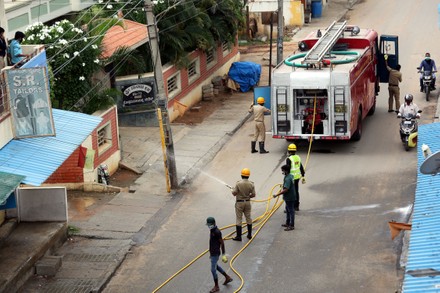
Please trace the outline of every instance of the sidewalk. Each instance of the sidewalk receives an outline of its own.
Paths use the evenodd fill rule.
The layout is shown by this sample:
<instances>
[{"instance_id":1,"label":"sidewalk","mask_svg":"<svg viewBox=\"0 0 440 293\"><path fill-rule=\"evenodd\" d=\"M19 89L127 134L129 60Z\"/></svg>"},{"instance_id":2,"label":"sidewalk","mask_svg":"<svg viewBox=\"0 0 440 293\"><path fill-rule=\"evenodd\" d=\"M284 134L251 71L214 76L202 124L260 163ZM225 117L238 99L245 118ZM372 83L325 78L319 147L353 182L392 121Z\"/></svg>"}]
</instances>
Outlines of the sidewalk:
<instances>
[{"instance_id":1,"label":"sidewalk","mask_svg":"<svg viewBox=\"0 0 440 293\"><path fill-rule=\"evenodd\" d=\"M166 192L162 152L158 128L141 128L121 127L120 132L122 149L123 163L144 172L130 188L130 192L119 193L111 200L100 207L97 213L81 221L70 221L69 225L80 229L75 237L68 239L53 255L63 256L62 265L54 278L47 278L32 276L23 288L23 292L97 292L101 291L134 245L148 242L154 235L162 222L166 221L173 206L178 204L179 199ZM252 101L253 92L233 94L224 105L200 124L191 126L172 124L172 129L179 185L188 184L198 173L216 154L231 137L249 118L247 111ZM347 11L347 0L334 0L327 4L321 18L315 19L297 33L301 37L318 28L326 28L332 21L340 19ZM9 266L10 276L0 276L0 290L14 287L1 287L5 284L13 282L17 276L12 276L16 271ZM4 265L8 259L15 258L10 245L7 256L4 247L0 247L0 259ZM263 61L262 56L257 60L247 59L252 56L242 55L241 61L252 61L267 65L267 61ZM27 234L22 234L23 239L29 236L29 229ZM15 239L20 239L20 235L14 234ZM268 66L263 66L263 70L268 70ZM268 84L266 79L262 84ZM285 52L285 58L289 52ZM26 260L27 256L21 257Z\"/></svg>"}]
</instances>

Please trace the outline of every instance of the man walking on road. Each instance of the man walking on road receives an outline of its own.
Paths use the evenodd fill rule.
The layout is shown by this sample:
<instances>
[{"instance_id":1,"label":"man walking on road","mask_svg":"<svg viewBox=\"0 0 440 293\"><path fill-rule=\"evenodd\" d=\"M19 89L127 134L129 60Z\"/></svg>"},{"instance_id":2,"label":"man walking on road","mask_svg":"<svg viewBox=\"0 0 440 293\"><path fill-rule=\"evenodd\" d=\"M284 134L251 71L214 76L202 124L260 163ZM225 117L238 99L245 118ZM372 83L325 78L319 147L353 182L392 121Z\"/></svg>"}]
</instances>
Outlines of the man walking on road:
<instances>
[{"instance_id":1,"label":"man walking on road","mask_svg":"<svg viewBox=\"0 0 440 293\"><path fill-rule=\"evenodd\" d=\"M238 241L242 241L242 218L244 214L246 220L248 232L247 234L247 238L250 239L252 238L252 227L251 210L251 206L250 199L256 196L254 183L248 180L251 171L247 168L243 168L241 172L241 176L242 180L238 181L233 189L231 190L233 195L236 197L235 209L236 217L236 237L233 238L233 240Z\"/></svg>"},{"instance_id":2,"label":"man walking on road","mask_svg":"<svg viewBox=\"0 0 440 293\"><path fill-rule=\"evenodd\" d=\"M300 200L299 191L299 182L302 177L302 182L305 183L305 171L303 166L301 162L301 158L297 155L296 154L297 148L295 144L291 144L288 146L288 150L289 156L286 160L286 164L289 168L291 174L292 174L294 181L294 186L296 195L296 199L294 205L294 210L299 211Z\"/></svg>"},{"instance_id":3,"label":"man walking on road","mask_svg":"<svg viewBox=\"0 0 440 293\"><path fill-rule=\"evenodd\" d=\"M286 205L286 222L281 226L285 227L284 231L290 231L295 229L294 221L295 219L295 214L294 203L296 199L296 193L294 187L293 177L290 172L290 168L286 165L282 165L281 169L284 176L283 189L272 197L276 198L283 193L283 199Z\"/></svg>"},{"instance_id":4,"label":"man walking on road","mask_svg":"<svg viewBox=\"0 0 440 293\"><path fill-rule=\"evenodd\" d=\"M255 129L255 133L253 141L251 141L251 153L259 152L255 149L257 140L259 141L259 148L260 154L270 153L265 150L265 133L266 131L264 121L264 114L272 112L264 106L265 101L263 97L259 97L257 100L257 105L252 104L249 110L249 113L254 113Z\"/></svg>"},{"instance_id":5,"label":"man walking on road","mask_svg":"<svg viewBox=\"0 0 440 293\"><path fill-rule=\"evenodd\" d=\"M402 74L400 71L401 67L398 63L395 70L389 66L387 62L388 57L386 54L384 57L386 66L389 72L389 84L388 88L389 94L389 98L388 105L389 103L388 112L394 112L393 107L393 99L395 102L395 110L398 111L400 107L400 93L399 82L402 82Z\"/></svg>"},{"instance_id":6,"label":"man walking on road","mask_svg":"<svg viewBox=\"0 0 440 293\"><path fill-rule=\"evenodd\" d=\"M223 286L233 281L233 279L218 265L218 261L220 256L220 251L222 255L222 261L226 264L228 260L225 254L225 247L221 232L216 225L215 219L212 217L207 217L206 224L210 230L210 235L209 248L211 263L211 273L212 273L215 285L210 291L211 293L219 291L217 271L218 271L225 276L225 280Z\"/></svg>"}]
</instances>

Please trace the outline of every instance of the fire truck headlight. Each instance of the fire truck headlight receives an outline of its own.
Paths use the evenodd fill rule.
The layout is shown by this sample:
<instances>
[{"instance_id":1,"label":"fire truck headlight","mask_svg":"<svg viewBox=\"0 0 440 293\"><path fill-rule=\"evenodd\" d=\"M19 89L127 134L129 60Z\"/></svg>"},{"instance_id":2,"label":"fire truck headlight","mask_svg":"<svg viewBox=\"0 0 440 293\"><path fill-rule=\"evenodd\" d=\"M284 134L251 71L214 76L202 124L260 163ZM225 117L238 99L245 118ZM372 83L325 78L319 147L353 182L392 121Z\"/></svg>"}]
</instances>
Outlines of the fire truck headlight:
<instances>
[{"instance_id":1,"label":"fire truck headlight","mask_svg":"<svg viewBox=\"0 0 440 293\"><path fill-rule=\"evenodd\" d=\"M352 31L352 35L358 35L360 32L360 28L358 26L354 26Z\"/></svg>"}]
</instances>

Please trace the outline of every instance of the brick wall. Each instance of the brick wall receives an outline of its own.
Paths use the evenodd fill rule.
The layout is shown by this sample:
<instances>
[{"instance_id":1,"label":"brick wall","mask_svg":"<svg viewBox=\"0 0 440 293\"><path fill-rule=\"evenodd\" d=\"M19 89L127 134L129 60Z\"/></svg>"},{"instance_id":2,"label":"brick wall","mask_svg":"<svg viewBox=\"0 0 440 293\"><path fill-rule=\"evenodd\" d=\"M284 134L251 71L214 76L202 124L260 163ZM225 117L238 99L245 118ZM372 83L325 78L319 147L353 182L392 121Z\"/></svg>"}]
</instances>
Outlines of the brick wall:
<instances>
[{"instance_id":1,"label":"brick wall","mask_svg":"<svg viewBox=\"0 0 440 293\"><path fill-rule=\"evenodd\" d=\"M74 183L83 182L83 168L79 167L78 168L79 148L78 148L64 162L44 183L52 183L50 184L59 183Z\"/></svg>"}]
</instances>

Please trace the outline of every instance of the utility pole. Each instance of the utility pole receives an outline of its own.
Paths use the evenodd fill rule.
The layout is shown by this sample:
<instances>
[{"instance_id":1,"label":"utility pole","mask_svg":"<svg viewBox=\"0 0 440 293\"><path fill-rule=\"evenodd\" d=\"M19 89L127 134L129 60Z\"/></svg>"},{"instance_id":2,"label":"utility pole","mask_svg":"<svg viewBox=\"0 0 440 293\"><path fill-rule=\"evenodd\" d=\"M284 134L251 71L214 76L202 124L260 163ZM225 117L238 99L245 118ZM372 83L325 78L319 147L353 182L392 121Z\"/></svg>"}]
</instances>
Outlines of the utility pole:
<instances>
[{"instance_id":1,"label":"utility pole","mask_svg":"<svg viewBox=\"0 0 440 293\"><path fill-rule=\"evenodd\" d=\"M176 166L173 141L168 112L168 101L165 90L164 85L162 66L159 49L158 37L155 17L153 13L153 5L151 0L145 0L144 2L146 13L147 25L150 48L154 68L154 72L158 93L157 91L158 108L160 108L163 116L162 119L162 123L165 134L165 143L166 147L167 163L171 186L172 190L178 188L178 183Z\"/></svg>"},{"instance_id":2,"label":"utility pole","mask_svg":"<svg viewBox=\"0 0 440 293\"><path fill-rule=\"evenodd\" d=\"M283 0L278 0L278 18L277 37L277 65L283 61L283 29L284 25L283 20Z\"/></svg>"}]
</instances>

